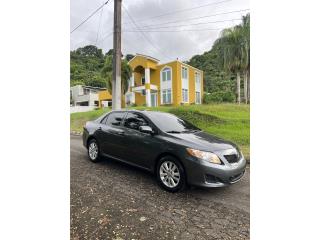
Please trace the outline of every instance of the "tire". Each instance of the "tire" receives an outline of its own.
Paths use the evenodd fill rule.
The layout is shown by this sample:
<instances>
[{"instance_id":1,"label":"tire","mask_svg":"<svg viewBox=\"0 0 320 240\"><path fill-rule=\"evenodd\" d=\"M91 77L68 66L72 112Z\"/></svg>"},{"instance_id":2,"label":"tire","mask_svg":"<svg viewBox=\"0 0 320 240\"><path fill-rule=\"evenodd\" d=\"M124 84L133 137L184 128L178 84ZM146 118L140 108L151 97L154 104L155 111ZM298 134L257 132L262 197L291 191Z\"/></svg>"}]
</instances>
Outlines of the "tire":
<instances>
[{"instance_id":1,"label":"tire","mask_svg":"<svg viewBox=\"0 0 320 240\"><path fill-rule=\"evenodd\" d=\"M95 139L91 139L88 144L87 150L88 156L90 160L91 161L95 163L100 161L101 160L100 155L100 151L98 143Z\"/></svg>"},{"instance_id":2,"label":"tire","mask_svg":"<svg viewBox=\"0 0 320 240\"><path fill-rule=\"evenodd\" d=\"M156 172L158 184L167 191L172 192L177 192L184 189L186 186L186 177L184 169L181 163L175 158L171 156L165 156L158 161Z\"/></svg>"}]
</instances>

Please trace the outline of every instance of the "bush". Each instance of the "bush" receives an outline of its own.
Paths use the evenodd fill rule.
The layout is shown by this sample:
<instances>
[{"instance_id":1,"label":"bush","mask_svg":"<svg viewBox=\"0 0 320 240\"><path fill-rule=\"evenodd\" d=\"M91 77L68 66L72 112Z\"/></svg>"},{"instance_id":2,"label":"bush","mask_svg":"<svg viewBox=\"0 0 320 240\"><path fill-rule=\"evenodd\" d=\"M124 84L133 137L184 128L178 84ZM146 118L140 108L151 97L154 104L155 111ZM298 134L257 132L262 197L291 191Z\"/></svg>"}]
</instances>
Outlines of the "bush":
<instances>
[{"instance_id":1,"label":"bush","mask_svg":"<svg viewBox=\"0 0 320 240\"><path fill-rule=\"evenodd\" d=\"M235 94L229 91L225 92L220 91L220 92L209 93L205 93L203 99L203 103L208 104L213 103L230 102L235 102L236 97Z\"/></svg>"}]
</instances>

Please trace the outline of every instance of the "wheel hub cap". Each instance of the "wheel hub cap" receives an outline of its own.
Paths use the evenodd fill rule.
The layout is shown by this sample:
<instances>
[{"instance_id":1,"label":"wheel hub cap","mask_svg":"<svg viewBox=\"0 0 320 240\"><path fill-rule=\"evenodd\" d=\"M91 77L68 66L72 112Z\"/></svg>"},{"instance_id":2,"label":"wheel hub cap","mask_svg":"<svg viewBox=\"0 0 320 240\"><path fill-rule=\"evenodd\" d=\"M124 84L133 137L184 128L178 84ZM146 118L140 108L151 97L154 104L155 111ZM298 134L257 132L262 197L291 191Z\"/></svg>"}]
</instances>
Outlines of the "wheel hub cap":
<instances>
[{"instance_id":1,"label":"wheel hub cap","mask_svg":"<svg viewBox=\"0 0 320 240\"><path fill-rule=\"evenodd\" d=\"M92 142L89 146L89 155L92 160L95 160L97 158L98 152L98 148L97 144L93 142L93 144Z\"/></svg>"},{"instance_id":2,"label":"wheel hub cap","mask_svg":"<svg viewBox=\"0 0 320 240\"><path fill-rule=\"evenodd\" d=\"M178 168L175 163L174 163L170 161L166 161L161 164L159 172L160 174L160 178L164 185L165 185L170 188L174 188L175 187L179 184L180 180L180 173Z\"/></svg>"}]
</instances>

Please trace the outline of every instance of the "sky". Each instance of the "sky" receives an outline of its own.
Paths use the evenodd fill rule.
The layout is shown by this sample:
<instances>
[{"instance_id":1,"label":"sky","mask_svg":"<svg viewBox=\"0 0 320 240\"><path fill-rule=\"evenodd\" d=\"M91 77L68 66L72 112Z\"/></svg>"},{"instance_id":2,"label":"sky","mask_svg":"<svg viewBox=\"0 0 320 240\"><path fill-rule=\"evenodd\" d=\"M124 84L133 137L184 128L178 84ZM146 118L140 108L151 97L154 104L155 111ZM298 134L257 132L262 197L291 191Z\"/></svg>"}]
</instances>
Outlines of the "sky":
<instances>
[{"instance_id":1,"label":"sky","mask_svg":"<svg viewBox=\"0 0 320 240\"><path fill-rule=\"evenodd\" d=\"M250 11L249 0L122 0L122 54L134 54L138 53L148 55L158 59L162 62L168 62L177 59L181 61L189 60L193 55L202 54L206 51L210 50L214 42L219 36L221 29L233 26L241 22L241 17ZM91 44L96 46L106 52L113 47L113 13L114 1L110 0L108 4L106 5L85 23L70 35L70 46L72 50ZM71 0L70 27L71 31L107 0Z\"/></svg>"}]
</instances>

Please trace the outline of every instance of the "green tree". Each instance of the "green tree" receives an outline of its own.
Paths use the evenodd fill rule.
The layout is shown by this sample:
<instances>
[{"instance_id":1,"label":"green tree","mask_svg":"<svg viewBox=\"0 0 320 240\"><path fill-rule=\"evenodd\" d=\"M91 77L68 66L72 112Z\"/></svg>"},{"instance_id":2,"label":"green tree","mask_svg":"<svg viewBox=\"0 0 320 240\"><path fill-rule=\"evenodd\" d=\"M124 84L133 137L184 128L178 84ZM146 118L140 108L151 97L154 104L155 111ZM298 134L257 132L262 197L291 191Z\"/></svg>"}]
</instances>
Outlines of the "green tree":
<instances>
[{"instance_id":1,"label":"green tree","mask_svg":"<svg viewBox=\"0 0 320 240\"><path fill-rule=\"evenodd\" d=\"M206 97L206 102L234 101L237 94L240 99L241 76L243 76L244 82L244 97L250 101L250 94L249 96L250 88L250 15L248 14L242 18L242 23L232 28L224 30L221 35L214 43L211 49L201 55L196 55L192 57L188 63L189 64L203 70L204 72L204 88L205 92L209 93Z\"/></svg>"},{"instance_id":2,"label":"green tree","mask_svg":"<svg viewBox=\"0 0 320 240\"><path fill-rule=\"evenodd\" d=\"M132 74L132 70L128 63L129 62L125 59L122 59L121 66L121 88L122 94L125 94L127 91L129 87L130 78ZM113 57L112 55L108 55L106 58L104 66L101 72L101 76L105 79L107 88L111 93L112 91L112 67Z\"/></svg>"},{"instance_id":3,"label":"green tree","mask_svg":"<svg viewBox=\"0 0 320 240\"><path fill-rule=\"evenodd\" d=\"M241 100L241 91L240 87L241 81L241 75L244 74L245 100L247 103L247 98L248 88L247 90L248 83L247 81L249 73L250 63L250 16L248 15L243 17L241 24L234 27L223 30L220 38L216 40L215 44L219 45L219 58L222 62L223 66L228 71L236 74L237 96L237 100L239 104Z\"/></svg>"}]
</instances>

